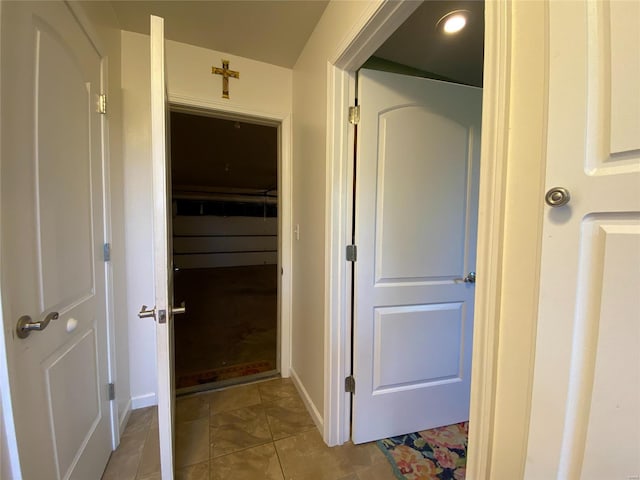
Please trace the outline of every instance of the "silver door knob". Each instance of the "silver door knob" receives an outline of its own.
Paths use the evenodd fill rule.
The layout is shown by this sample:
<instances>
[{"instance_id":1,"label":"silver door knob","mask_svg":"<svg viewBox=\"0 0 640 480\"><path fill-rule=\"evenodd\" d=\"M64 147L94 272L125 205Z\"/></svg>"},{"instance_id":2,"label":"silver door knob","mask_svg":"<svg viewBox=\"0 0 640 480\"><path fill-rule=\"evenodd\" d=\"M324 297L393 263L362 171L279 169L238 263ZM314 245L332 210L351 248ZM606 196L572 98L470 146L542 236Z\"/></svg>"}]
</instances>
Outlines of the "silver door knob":
<instances>
[{"instance_id":1,"label":"silver door knob","mask_svg":"<svg viewBox=\"0 0 640 480\"><path fill-rule=\"evenodd\" d=\"M560 187L554 187L547 192L545 196L545 201L549 206L554 207L560 207L566 205L570 200L570 192L566 188Z\"/></svg>"},{"instance_id":2,"label":"silver door knob","mask_svg":"<svg viewBox=\"0 0 640 480\"><path fill-rule=\"evenodd\" d=\"M26 315L22 316L17 322L16 331L18 337L23 339L29 336L32 331L41 331L45 329L49 324L51 320L55 320L59 318L58 312L51 312L41 321L33 322L30 316Z\"/></svg>"},{"instance_id":3,"label":"silver door knob","mask_svg":"<svg viewBox=\"0 0 640 480\"><path fill-rule=\"evenodd\" d=\"M475 283L476 281L476 273L472 271L468 273L468 274L461 278L455 278L454 281L456 283L464 282L465 283Z\"/></svg>"},{"instance_id":4,"label":"silver door knob","mask_svg":"<svg viewBox=\"0 0 640 480\"><path fill-rule=\"evenodd\" d=\"M476 281L476 273L472 271L473 272L469 272L463 279L464 282L467 283L475 283Z\"/></svg>"}]
</instances>

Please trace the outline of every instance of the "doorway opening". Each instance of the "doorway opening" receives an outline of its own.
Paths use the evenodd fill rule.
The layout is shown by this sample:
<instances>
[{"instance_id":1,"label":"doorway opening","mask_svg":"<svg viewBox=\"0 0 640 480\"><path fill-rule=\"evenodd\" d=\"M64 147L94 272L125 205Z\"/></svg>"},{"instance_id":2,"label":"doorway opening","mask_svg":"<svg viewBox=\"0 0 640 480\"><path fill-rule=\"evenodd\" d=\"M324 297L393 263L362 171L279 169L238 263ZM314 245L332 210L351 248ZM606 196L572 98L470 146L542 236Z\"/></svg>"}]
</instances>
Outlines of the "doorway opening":
<instances>
[{"instance_id":1,"label":"doorway opening","mask_svg":"<svg viewBox=\"0 0 640 480\"><path fill-rule=\"evenodd\" d=\"M229 117L212 112L172 106L170 115L171 149L173 266L174 270L174 304L186 303L186 313L176 322L174 335L175 349L174 369L177 394L213 389L277 375L279 371L280 290L279 259L279 125L244 117Z\"/></svg>"},{"instance_id":2,"label":"doorway opening","mask_svg":"<svg viewBox=\"0 0 640 480\"><path fill-rule=\"evenodd\" d=\"M446 45L436 44L437 39L431 42L408 42L407 38L412 37L417 33L411 29L421 32L426 30L425 25L433 24L447 12L435 12L441 8L451 8L443 2L424 2L405 23L401 26L376 50L370 49L368 58L362 58L362 53L357 54L346 52L336 64L336 84L353 94L360 91L360 82L356 82L356 73L360 67L392 73L401 76L421 77L434 79L438 83L453 83L481 87L483 78L483 42L484 32L482 20L482 11L473 16L478 20L472 33L477 37L473 43L473 48L463 48L450 38ZM454 199L462 205L459 211L461 221L456 224L456 229L463 230L459 235L455 235L456 245L462 241L464 248L460 247L460 252L463 257L459 263L453 268L436 273L428 273L432 270L417 271L414 263L408 262L407 267L407 275L400 275L401 270L391 272L389 281L381 274L380 283L388 282L384 286L386 295L390 283L400 283L404 279L413 288L420 284L437 283L439 287L446 284L456 289L464 289L472 297L471 291L475 288L471 285L471 280L475 275L474 263L471 259L471 253L475 254L475 246L468 245L468 237L476 235L468 235L476 226L474 215L470 215L471 210L477 210L478 198L477 187L479 167L474 163L473 170L462 164L458 172L452 172L451 179L458 178L458 183L462 181L461 185L460 196ZM389 363L384 360L385 347L384 343L380 338L380 333L384 331L385 315L390 319L402 319L406 325L418 327L420 323L428 323L428 316L435 317L435 312L431 312L433 302L429 302L430 306L418 307L419 301L411 299L410 301L406 300L404 305L409 304L416 308L401 307L396 310L388 308L388 303L384 303L386 310L378 309L374 324L376 328L376 343L370 342L377 348L370 358L368 350L364 355L358 352L357 346L352 347L350 352L356 359L373 358L373 363L377 362L372 368L378 368L375 374L377 383L372 389L378 389L373 396L378 400L382 398L381 390L396 390L407 398L410 390L418 390L418 386L429 383L423 368L411 375L407 366L398 367L393 373L402 372L397 378L384 377L385 372L389 373ZM456 360L465 359L465 367L459 370L464 373L464 382L467 390L465 394L466 400L463 407L468 413L469 405L470 367L467 362L472 354L470 349L471 343L469 330L463 335L456 337L452 329L453 323L444 321L443 313L442 324L443 329L439 333L450 332L451 348L446 349L448 355L465 348L464 355L455 356ZM415 203L407 194L408 201L399 202L400 214L385 217L394 219L404 217L424 219L424 206L436 206L439 212L449 208L436 198L434 202L421 199ZM413 59L409 57L407 45L441 45L435 54L429 56L421 55L432 62L429 64L415 63ZM469 151L473 150L479 159L480 149L480 123L474 120L472 131L462 145L467 145ZM343 430L335 433L339 443L349 438L353 439L352 432L348 427L353 427L352 416L343 413L346 409L340 411L344 416ZM353 369L345 375L354 374L356 384L360 384L360 392L367 389L369 385L363 383L370 379L371 375L359 375L355 365L357 361L346 364ZM459 61L452 60L455 55L442 55L455 47L463 53L468 54L473 51L475 56L472 63L463 59ZM407 355L413 358L423 358L423 347L425 342L418 341L419 335L407 334L408 339L415 341L414 355ZM473 318L473 301L464 301L464 307L465 315L460 314L458 320L463 319L465 326L469 324L469 317ZM349 144L349 151L341 152L342 157L336 157L346 161L343 165L353 168L355 162L350 155L352 148ZM402 427L397 433L401 431L406 433L422 429L417 426ZM445 382L448 374L444 375L440 372L434 372L432 379L438 378ZM406 353L411 349L407 342L401 341L396 345L402 345L402 351ZM419 204L420 210L417 215L409 215L409 210ZM352 305L361 299L370 297L361 293L352 300ZM375 263L376 274L385 268L383 263ZM385 351L389 354L397 351L390 342ZM394 342L399 336L397 329L389 332ZM403 180L397 190L404 195L406 184ZM384 254L377 252L375 259L380 262L384 262ZM357 134L359 146L363 138L359 125ZM380 185L380 182L373 181L369 190L375 191L376 185ZM398 229L390 228L390 236L395 231L409 231L403 228ZM370 312L370 309L356 307L356 311L364 312ZM358 240L358 263L361 259L360 243ZM425 415L408 415L411 419L422 418ZM331 432L326 432L327 441L332 442ZM427 362L431 365L442 365L442 362ZM358 44L359 52L365 51L362 44ZM352 405L357 411L357 406L348 401L346 407ZM381 222L373 222L376 228L380 228ZM351 333L355 330L353 326L348 325L348 329ZM402 252L402 249L393 249L391 253ZM472 189L476 192L471 196L467 189ZM381 158L374 153L368 158ZM425 138L421 136L416 139L421 143ZM397 194L392 200L405 197ZM348 172L347 177L351 176L355 177L355 173ZM353 214L353 218L363 210L361 209ZM441 424L453 422L450 418ZM376 202L368 201L365 205L371 205ZM422 190L415 188L410 192L417 192ZM356 103L360 104L362 99L358 97ZM406 133L409 129L403 128L401 132ZM358 336L362 335L362 330L360 326ZM340 403L336 401L336 407L341 408ZM393 266L391 261L388 265L389 270ZM421 255L425 257L423 250L419 250ZM379 439L380 434L371 435ZM476 96L482 97L481 90ZM458 417L455 421L462 420L462 416ZM349 220L348 216L343 216L344 220ZM403 161L406 161L405 157L399 156ZM358 377L366 379L359 382ZM362 102L364 111L366 102ZM451 311L451 318L456 317ZM426 340L433 338L430 334ZM479 3L480 11L483 3ZM395 169L395 173L403 169ZM405 101L414 105L410 100ZM360 168L357 175L361 175ZM399 259L393 256L394 261ZM361 267L359 262L356 268ZM352 199L350 194L346 197ZM424 329L418 331L425 333ZM386 119L390 122L394 119ZM351 136L356 137L355 132ZM356 183L356 180L348 183ZM403 148L406 144L402 142ZM430 265L435 262L426 263ZM357 274L353 273L352 278ZM362 120L363 125L366 120ZM440 166L436 162L436 167ZM390 325L390 321L385 322Z\"/></svg>"}]
</instances>

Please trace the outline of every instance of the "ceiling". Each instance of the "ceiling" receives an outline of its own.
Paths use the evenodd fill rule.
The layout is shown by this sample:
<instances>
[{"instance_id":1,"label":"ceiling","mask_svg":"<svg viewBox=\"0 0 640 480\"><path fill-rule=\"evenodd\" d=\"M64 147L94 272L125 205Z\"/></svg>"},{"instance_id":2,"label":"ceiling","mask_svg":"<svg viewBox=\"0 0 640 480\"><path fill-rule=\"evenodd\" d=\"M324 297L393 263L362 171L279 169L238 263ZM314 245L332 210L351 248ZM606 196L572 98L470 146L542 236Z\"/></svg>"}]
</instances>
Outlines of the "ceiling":
<instances>
[{"instance_id":1,"label":"ceiling","mask_svg":"<svg viewBox=\"0 0 640 480\"><path fill-rule=\"evenodd\" d=\"M113 0L112 4L123 30L149 34L149 14L165 17L165 34L168 39L248 58L288 68L292 68L327 5L328 0L207 0L201 1L179 0ZM483 14L484 0L426 0L376 53L377 57L466 84L481 86L482 76L484 21ZM436 30L435 25L445 13L461 9L469 10L470 16L468 26L460 34L445 36Z\"/></svg>"},{"instance_id":2,"label":"ceiling","mask_svg":"<svg viewBox=\"0 0 640 480\"><path fill-rule=\"evenodd\" d=\"M220 0L208 1L144 0L146 1L113 0L112 4L123 30L149 34L149 15L153 14L165 18L165 35L167 39L215 50L288 68L292 68L328 3L328 0L275 0L254 1L246 0L224 1Z\"/></svg>"},{"instance_id":3,"label":"ceiling","mask_svg":"<svg viewBox=\"0 0 640 480\"><path fill-rule=\"evenodd\" d=\"M433 1L427 0L416 10L376 52L374 56L396 63L408 66L462 83L482 87L484 32L484 2L480 0L462 1L457 0ZM447 35L436 28L437 22L446 14L455 10L468 10L467 26L457 34Z\"/></svg>"}]
</instances>

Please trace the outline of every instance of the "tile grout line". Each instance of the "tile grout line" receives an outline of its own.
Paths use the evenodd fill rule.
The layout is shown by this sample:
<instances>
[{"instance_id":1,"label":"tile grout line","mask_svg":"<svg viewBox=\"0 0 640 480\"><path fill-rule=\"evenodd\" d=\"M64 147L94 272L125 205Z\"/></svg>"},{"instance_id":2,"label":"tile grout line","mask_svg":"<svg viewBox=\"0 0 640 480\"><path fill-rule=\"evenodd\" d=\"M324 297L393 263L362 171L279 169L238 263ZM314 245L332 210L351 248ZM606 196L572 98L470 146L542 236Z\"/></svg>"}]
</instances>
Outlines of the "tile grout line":
<instances>
[{"instance_id":1,"label":"tile grout line","mask_svg":"<svg viewBox=\"0 0 640 480\"><path fill-rule=\"evenodd\" d=\"M280 455L274 441L272 442L273 444L274 450L276 454L282 475L283 480L286 480L284 469Z\"/></svg>"},{"instance_id":2,"label":"tile grout line","mask_svg":"<svg viewBox=\"0 0 640 480\"><path fill-rule=\"evenodd\" d=\"M285 476L284 470L281 459L275 444L278 441L295 436L297 434L291 434L276 440L273 431L268 415L266 413L266 407L272 404L276 404L283 398L273 399L268 402L264 402L264 397L258 383L258 394L260 402L253 406L260 406L265 418L271 439L271 440L263 443L224 454L217 457L211 457L211 447L209 453L209 460L210 476L212 473L213 461L227 456L236 454L261 446L271 444L276 455L282 476L283 480ZM229 412L240 410L247 407L242 407L233 410L229 410ZM213 401L209 401L211 411ZM210 435L210 444L213 440ZM211 412L209 419L210 420L212 414ZM218 412L221 413L228 413L226 412Z\"/></svg>"},{"instance_id":3,"label":"tile grout line","mask_svg":"<svg viewBox=\"0 0 640 480\"><path fill-rule=\"evenodd\" d=\"M266 408L264 400L262 394L262 392L259 385L258 386L258 390L261 402L261 406L263 407L263 412L265 416L265 420L267 424L271 438L271 442L275 442L273 431L271 424L269 420L269 417L266 412ZM274 447L275 449L275 445L274 443Z\"/></svg>"},{"instance_id":4,"label":"tile grout line","mask_svg":"<svg viewBox=\"0 0 640 480\"><path fill-rule=\"evenodd\" d=\"M216 460L232 455L240 453L245 452L254 448L255 448L267 445L270 443L274 443L273 439L270 441L266 441L266 442L254 445L227 453L214 457L211 458L211 460Z\"/></svg>"},{"instance_id":5,"label":"tile grout line","mask_svg":"<svg viewBox=\"0 0 640 480\"><path fill-rule=\"evenodd\" d=\"M266 412L266 408L262 408L263 410L267 424L271 437L271 443L276 456L282 477L283 480L285 479L285 475L283 466L275 442L275 440L269 417ZM265 407L265 405L260 386L258 386L258 389L261 401L261 406Z\"/></svg>"}]
</instances>

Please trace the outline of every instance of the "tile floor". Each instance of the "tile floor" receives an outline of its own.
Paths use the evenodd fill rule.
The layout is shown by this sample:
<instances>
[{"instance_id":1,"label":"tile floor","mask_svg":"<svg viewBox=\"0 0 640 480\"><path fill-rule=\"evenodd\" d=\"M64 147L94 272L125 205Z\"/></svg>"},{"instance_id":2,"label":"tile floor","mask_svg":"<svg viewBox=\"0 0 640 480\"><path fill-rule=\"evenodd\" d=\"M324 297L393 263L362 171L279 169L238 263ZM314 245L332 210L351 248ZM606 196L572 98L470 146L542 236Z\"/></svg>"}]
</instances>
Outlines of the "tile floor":
<instances>
[{"instance_id":1,"label":"tile floor","mask_svg":"<svg viewBox=\"0 0 640 480\"><path fill-rule=\"evenodd\" d=\"M374 443L359 445L348 444L330 449L326 446L290 379L275 379L264 382L178 398L176 405L176 480L394 480L395 476L385 456ZM160 480L160 472L157 415L154 407L133 411L118 448L112 455L103 476L103 480Z\"/></svg>"}]
</instances>

